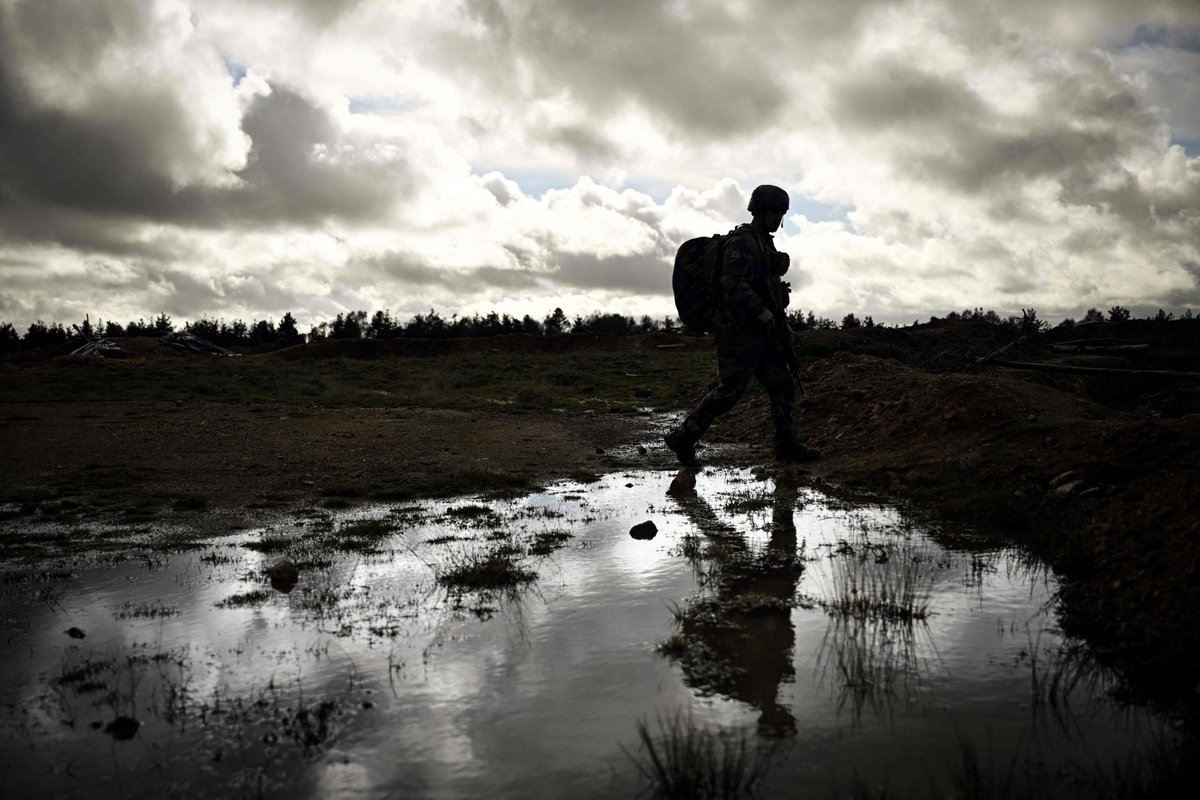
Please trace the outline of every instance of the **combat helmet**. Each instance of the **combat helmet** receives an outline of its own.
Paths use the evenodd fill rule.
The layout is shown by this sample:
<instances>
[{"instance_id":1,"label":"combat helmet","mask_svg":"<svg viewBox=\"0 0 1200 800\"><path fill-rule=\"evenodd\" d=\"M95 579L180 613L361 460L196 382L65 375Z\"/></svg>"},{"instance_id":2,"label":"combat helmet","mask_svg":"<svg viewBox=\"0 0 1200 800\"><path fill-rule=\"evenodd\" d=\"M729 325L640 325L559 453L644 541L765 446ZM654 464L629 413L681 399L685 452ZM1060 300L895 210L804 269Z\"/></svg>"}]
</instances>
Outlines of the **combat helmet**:
<instances>
[{"instance_id":1,"label":"combat helmet","mask_svg":"<svg viewBox=\"0 0 1200 800\"><path fill-rule=\"evenodd\" d=\"M764 211L777 211L784 214L788 209L790 204L790 198L785 190L775 185L764 184L757 187L752 192L747 210L753 215Z\"/></svg>"}]
</instances>

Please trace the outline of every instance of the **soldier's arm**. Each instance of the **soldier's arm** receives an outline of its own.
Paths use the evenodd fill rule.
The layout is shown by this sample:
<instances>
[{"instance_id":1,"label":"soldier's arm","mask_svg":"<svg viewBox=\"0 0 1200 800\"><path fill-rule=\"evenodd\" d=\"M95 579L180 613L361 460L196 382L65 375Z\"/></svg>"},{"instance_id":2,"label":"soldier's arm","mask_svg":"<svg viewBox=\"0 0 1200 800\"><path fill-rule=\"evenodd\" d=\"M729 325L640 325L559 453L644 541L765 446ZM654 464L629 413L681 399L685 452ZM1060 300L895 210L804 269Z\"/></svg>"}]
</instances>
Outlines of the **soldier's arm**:
<instances>
[{"instance_id":1,"label":"soldier's arm","mask_svg":"<svg viewBox=\"0 0 1200 800\"><path fill-rule=\"evenodd\" d=\"M750 284L752 261L749 245L742 236L736 235L730 237L726 242L723 257L721 277L721 288L726 301L733 310L745 319L759 317L766 308L760 297L753 289Z\"/></svg>"}]
</instances>

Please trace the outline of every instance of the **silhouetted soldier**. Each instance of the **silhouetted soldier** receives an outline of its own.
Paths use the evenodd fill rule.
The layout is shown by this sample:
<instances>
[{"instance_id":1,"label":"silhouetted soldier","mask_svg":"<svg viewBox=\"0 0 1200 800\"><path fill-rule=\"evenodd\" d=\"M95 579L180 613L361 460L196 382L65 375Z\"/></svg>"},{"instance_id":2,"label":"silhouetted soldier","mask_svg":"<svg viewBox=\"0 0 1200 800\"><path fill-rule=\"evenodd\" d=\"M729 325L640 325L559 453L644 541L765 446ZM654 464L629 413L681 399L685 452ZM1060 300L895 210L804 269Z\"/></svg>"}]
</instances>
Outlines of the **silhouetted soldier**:
<instances>
[{"instance_id":1,"label":"silhouetted soldier","mask_svg":"<svg viewBox=\"0 0 1200 800\"><path fill-rule=\"evenodd\" d=\"M771 235L778 229L789 206L788 193L778 186L760 185L753 191L748 208L753 220L736 228L725 241L720 282L721 296L715 324L715 340L719 381L678 428L665 435L664 441L684 466L695 464L695 446L714 420L737 404L752 377L756 377L768 393L774 433L774 450L779 461L804 462L819 458L819 451L800 444L793 427L793 412L796 384L789 369L792 333L786 322L787 290L781 279L789 267L789 256L776 250Z\"/></svg>"}]
</instances>

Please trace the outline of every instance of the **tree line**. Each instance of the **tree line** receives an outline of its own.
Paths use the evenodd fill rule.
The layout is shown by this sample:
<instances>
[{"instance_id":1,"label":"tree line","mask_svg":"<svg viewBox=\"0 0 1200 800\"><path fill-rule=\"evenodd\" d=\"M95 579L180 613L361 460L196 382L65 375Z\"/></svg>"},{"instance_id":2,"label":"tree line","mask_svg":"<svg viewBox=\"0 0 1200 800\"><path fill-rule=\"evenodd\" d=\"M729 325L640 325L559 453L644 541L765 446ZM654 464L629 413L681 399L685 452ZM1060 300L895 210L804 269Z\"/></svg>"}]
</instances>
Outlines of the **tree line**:
<instances>
[{"instance_id":1,"label":"tree line","mask_svg":"<svg viewBox=\"0 0 1200 800\"><path fill-rule=\"evenodd\" d=\"M111 320L92 323L88 317L76 324L33 322L22 336L11 322L0 323L0 354L102 338L161 337L179 330L224 347L284 347L302 343L335 339L378 339L413 338L440 339L523 334L536 336L589 333L628 335L658 332L685 333L686 329L671 315L659 320L647 315L637 318L616 313L598 313L570 318L559 307L539 320L527 314L520 318L495 312L482 315L444 317L434 309L403 322L386 310L369 315L363 310L340 313L332 320L312 326L307 334L302 334L292 313L285 313L278 323L272 320L245 321L201 318L178 327L165 312L149 321L142 319L123 325ZM1021 315L1001 316L994 311L977 308L951 312L941 319L978 321L1023 333L1035 333L1052 327L1032 309L1023 309ZM874 329L884 327L868 315L861 318L850 312L839 321L794 309L787 314L794 330ZM1133 317L1128 309L1117 304L1106 312L1090 308L1081 320L1064 319L1056 326L1070 328L1080 324L1127 322ZM1161 310L1150 320L1167 321L1174 319L1174 315ZM1180 318L1194 319L1190 308Z\"/></svg>"}]
</instances>

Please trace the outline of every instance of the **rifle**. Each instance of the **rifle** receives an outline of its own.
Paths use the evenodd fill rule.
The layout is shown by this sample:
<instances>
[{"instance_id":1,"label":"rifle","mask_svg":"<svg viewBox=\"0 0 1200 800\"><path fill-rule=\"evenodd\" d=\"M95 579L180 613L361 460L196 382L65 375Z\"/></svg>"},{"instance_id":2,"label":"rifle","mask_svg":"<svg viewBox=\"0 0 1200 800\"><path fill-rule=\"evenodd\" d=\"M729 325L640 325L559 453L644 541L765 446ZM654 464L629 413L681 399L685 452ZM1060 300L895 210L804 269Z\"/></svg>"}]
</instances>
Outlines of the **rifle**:
<instances>
[{"instance_id":1,"label":"rifle","mask_svg":"<svg viewBox=\"0 0 1200 800\"><path fill-rule=\"evenodd\" d=\"M799 384L801 370L799 360L794 347L794 336L787 319L786 311L779 306L773 293L768 286L764 303L773 316L773 331L779 342L784 356L785 363L794 380ZM781 294L787 295L789 287L787 283L781 281Z\"/></svg>"}]
</instances>

